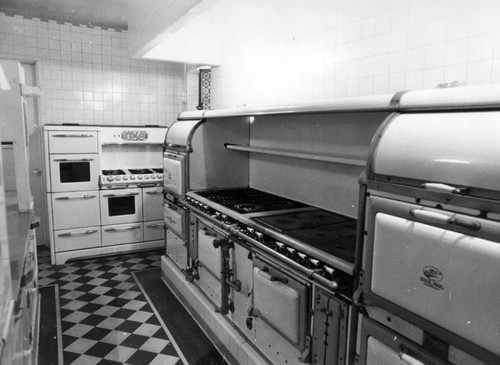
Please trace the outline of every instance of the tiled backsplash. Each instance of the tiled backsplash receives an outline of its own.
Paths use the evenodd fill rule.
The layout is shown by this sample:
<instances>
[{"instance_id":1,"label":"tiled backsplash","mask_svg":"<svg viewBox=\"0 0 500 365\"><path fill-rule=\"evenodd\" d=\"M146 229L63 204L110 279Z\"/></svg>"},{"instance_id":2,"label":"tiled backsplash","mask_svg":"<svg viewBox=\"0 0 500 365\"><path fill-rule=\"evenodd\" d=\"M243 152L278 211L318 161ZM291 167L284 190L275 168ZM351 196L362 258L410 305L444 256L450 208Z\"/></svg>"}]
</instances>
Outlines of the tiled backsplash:
<instances>
[{"instance_id":1,"label":"tiled backsplash","mask_svg":"<svg viewBox=\"0 0 500 365\"><path fill-rule=\"evenodd\" d=\"M124 124L128 125L147 124L170 125L183 108L183 102L186 97L184 64L131 59L128 55L128 43L127 33L73 25L7 16L0 12L0 58L14 59L24 61L38 61L39 77L39 85L44 92L40 102L42 124L78 123L93 124Z\"/></svg>"},{"instance_id":2,"label":"tiled backsplash","mask_svg":"<svg viewBox=\"0 0 500 365\"><path fill-rule=\"evenodd\" d=\"M234 39L249 39L249 42L234 42L221 67L212 70L212 103L214 108L235 107L239 105L264 105L299 102L337 97L391 93L402 90L435 88L440 84L453 83L471 85L500 82L500 1L494 0L312 0L302 9L291 14L281 8L265 20L254 18L234 35ZM297 0L291 0L290 7L304 6Z\"/></svg>"}]
</instances>

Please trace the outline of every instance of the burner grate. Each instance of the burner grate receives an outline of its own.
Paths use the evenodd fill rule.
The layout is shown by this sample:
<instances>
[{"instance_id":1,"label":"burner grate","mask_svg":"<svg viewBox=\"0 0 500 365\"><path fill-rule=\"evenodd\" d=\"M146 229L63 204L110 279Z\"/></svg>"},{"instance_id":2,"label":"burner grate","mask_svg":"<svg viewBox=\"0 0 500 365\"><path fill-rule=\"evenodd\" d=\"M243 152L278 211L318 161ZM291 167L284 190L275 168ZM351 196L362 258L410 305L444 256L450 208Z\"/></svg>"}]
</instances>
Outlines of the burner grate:
<instances>
[{"instance_id":1,"label":"burner grate","mask_svg":"<svg viewBox=\"0 0 500 365\"><path fill-rule=\"evenodd\" d=\"M118 169L114 170L103 170L102 173L104 175L125 175L126 173L125 171Z\"/></svg>"},{"instance_id":2,"label":"burner grate","mask_svg":"<svg viewBox=\"0 0 500 365\"><path fill-rule=\"evenodd\" d=\"M154 172L150 169L128 169L128 172L132 174L150 174Z\"/></svg>"},{"instance_id":3,"label":"burner grate","mask_svg":"<svg viewBox=\"0 0 500 365\"><path fill-rule=\"evenodd\" d=\"M209 200L239 213L250 213L267 211L293 209L305 207L305 205L289 199L284 198L250 188L242 188L240 189L230 189L203 191L197 192L197 194Z\"/></svg>"}]
</instances>

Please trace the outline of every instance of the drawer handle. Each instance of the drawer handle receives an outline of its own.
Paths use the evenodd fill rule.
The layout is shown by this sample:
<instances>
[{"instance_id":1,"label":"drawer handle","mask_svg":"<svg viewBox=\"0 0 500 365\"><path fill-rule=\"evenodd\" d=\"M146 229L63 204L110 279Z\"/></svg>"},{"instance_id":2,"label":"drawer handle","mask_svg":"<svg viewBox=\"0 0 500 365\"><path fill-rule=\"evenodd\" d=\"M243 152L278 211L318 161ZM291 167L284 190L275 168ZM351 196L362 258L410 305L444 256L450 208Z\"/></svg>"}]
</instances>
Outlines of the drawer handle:
<instances>
[{"instance_id":1,"label":"drawer handle","mask_svg":"<svg viewBox=\"0 0 500 365\"><path fill-rule=\"evenodd\" d=\"M68 196L58 197L54 199L58 200L77 200L88 199L92 199L96 197L96 195L85 195L81 196L77 196L73 197Z\"/></svg>"},{"instance_id":2,"label":"drawer handle","mask_svg":"<svg viewBox=\"0 0 500 365\"><path fill-rule=\"evenodd\" d=\"M136 196L140 194L136 192L137 193L133 193L117 194L104 194L103 197L119 197Z\"/></svg>"},{"instance_id":3,"label":"drawer handle","mask_svg":"<svg viewBox=\"0 0 500 365\"><path fill-rule=\"evenodd\" d=\"M83 232L70 232L59 234L58 233L58 237L71 237L87 235L93 234L99 231L97 230L87 230Z\"/></svg>"},{"instance_id":4,"label":"drawer handle","mask_svg":"<svg viewBox=\"0 0 500 365\"><path fill-rule=\"evenodd\" d=\"M157 224L150 224L146 226L149 228L153 228L164 227L164 224L160 223L155 223Z\"/></svg>"},{"instance_id":5,"label":"drawer handle","mask_svg":"<svg viewBox=\"0 0 500 365\"><path fill-rule=\"evenodd\" d=\"M53 135L53 137L60 138L88 138L93 137L93 135L87 134L82 134L78 135L74 134L55 134L57 135Z\"/></svg>"},{"instance_id":6,"label":"drawer handle","mask_svg":"<svg viewBox=\"0 0 500 365\"><path fill-rule=\"evenodd\" d=\"M120 228L111 228L105 229L105 232L119 232L132 230L137 229L141 227L140 225L136 226L131 226Z\"/></svg>"},{"instance_id":7,"label":"drawer handle","mask_svg":"<svg viewBox=\"0 0 500 365\"><path fill-rule=\"evenodd\" d=\"M423 187L428 190L440 193L459 194L463 194L465 193L467 189L465 188L458 188L450 185L439 183L423 183L422 186Z\"/></svg>"},{"instance_id":8,"label":"drawer handle","mask_svg":"<svg viewBox=\"0 0 500 365\"><path fill-rule=\"evenodd\" d=\"M409 365L425 365L425 364L411 356L403 352L402 351L399 355L400 359Z\"/></svg>"},{"instance_id":9,"label":"drawer handle","mask_svg":"<svg viewBox=\"0 0 500 365\"><path fill-rule=\"evenodd\" d=\"M95 160L92 158L83 158L81 159L55 159L52 161L57 162L89 162Z\"/></svg>"},{"instance_id":10,"label":"drawer handle","mask_svg":"<svg viewBox=\"0 0 500 365\"><path fill-rule=\"evenodd\" d=\"M147 191L146 194L153 195L161 194L163 192L157 191Z\"/></svg>"},{"instance_id":11,"label":"drawer handle","mask_svg":"<svg viewBox=\"0 0 500 365\"><path fill-rule=\"evenodd\" d=\"M481 229L481 224L475 221L466 219L460 219L437 212L430 211L419 209L413 209L412 209L409 214L421 220L426 221L431 223L442 224L451 224L467 228L472 230L477 231Z\"/></svg>"}]
</instances>

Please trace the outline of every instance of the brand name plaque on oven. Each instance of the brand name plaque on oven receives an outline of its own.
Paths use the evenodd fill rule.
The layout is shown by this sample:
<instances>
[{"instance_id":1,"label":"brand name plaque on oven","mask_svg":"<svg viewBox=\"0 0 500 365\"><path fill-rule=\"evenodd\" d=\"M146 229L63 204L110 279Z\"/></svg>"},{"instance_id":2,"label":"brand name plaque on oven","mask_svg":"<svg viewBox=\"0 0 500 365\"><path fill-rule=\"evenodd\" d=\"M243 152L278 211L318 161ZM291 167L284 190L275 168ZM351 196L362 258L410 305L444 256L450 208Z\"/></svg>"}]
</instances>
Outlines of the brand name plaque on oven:
<instances>
[{"instance_id":1,"label":"brand name plaque on oven","mask_svg":"<svg viewBox=\"0 0 500 365\"><path fill-rule=\"evenodd\" d=\"M423 276L420 277L420 281L425 285L430 287L436 290L443 290L444 288L442 284L439 283L443 280L443 275L441 271L437 268L433 266L425 266L422 270Z\"/></svg>"}]
</instances>

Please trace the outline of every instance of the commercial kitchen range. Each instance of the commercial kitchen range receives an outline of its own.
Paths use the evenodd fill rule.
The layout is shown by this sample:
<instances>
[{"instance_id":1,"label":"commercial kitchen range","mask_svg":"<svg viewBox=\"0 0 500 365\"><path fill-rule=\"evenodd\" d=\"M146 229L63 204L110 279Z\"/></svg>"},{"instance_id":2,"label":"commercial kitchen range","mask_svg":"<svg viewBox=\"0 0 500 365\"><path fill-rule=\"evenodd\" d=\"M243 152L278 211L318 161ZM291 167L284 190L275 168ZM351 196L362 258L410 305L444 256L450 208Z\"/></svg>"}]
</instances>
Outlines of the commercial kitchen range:
<instances>
[{"instance_id":1,"label":"commercial kitchen range","mask_svg":"<svg viewBox=\"0 0 500 365\"><path fill-rule=\"evenodd\" d=\"M166 231L166 254L162 258L162 277L231 364L500 364L500 302L495 288L500 279L500 229L499 178L500 86L489 86L404 92L388 95L340 99L292 106L183 112L167 131L163 152L164 212Z\"/></svg>"}]
</instances>

